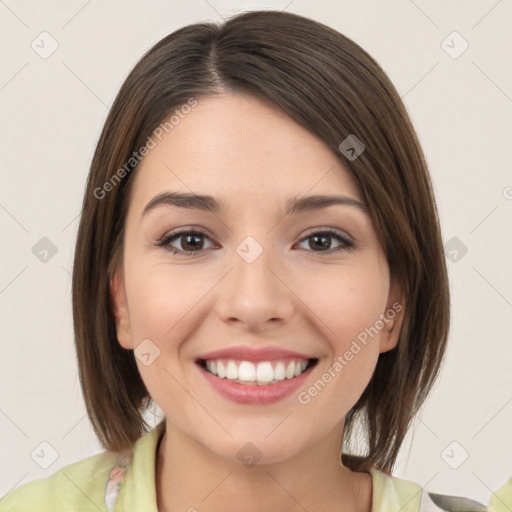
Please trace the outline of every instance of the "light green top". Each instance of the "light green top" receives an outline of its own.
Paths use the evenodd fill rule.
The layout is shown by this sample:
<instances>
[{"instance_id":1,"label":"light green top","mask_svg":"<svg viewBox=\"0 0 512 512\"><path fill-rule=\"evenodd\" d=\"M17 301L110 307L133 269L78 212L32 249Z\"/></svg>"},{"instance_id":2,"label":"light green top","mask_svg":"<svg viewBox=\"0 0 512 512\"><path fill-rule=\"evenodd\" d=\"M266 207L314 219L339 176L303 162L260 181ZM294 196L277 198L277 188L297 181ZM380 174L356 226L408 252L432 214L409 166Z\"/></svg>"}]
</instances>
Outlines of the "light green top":
<instances>
[{"instance_id":1,"label":"light green top","mask_svg":"<svg viewBox=\"0 0 512 512\"><path fill-rule=\"evenodd\" d=\"M152 430L144 435L136 442L132 451L120 457L110 452L103 452L66 466L46 478L29 482L13 490L0 500L0 512L149 512L157 512L155 482L155 461L157 445L165 429L165 419ZM373 493L372 512L415 512L443 510L459 510L455 507L463 500L465 504L472 503L475 508L463 509L470 511L486 510L490 512L510 512L512 508L512 477L504 487L492 495L490 505L486 508L479 504L462 498L441 495L442 504L453 508L439 508L431 500L432 495L426 492L417 484L410 481L390 476L372 467L370 471L373 482Z\"/></svg>"}]
</instances>

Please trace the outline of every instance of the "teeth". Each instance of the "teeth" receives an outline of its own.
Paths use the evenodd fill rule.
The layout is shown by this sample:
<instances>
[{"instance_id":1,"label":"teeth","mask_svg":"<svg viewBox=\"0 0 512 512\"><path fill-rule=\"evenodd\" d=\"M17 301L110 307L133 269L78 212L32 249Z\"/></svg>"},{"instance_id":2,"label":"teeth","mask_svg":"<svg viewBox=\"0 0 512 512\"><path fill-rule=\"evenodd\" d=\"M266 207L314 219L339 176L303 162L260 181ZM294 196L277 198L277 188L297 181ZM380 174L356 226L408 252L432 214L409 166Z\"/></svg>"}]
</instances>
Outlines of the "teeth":
<instances>
[{"instance_id":1,"label":"teeth","mask_svg":"<svg viewBox=\"0 0 512 512\"><path fill-rule=\"evenodd\" d=\"M256 369L255 365L251 362L246 361L242 361L239 366L238 371L239 375L238 379L245 381L256 381Z\"/></svg>"},{"instance_id":2,"label":"teeth","mask_svg":"<svg viewBox=\"0 0 512 512\"><path fill-rule=\"evenodd\" d=\"M255 363L248 361L237 361L231 360L207 360L205 365L208 372L219 377L242 383L247 383L264 384L273 383L287 379L291 379L300 375L304 372L308 364L308 360L290 360L274 362L266 361Z\"/></svg>"},{"instance_id":3,"label":"teeth","mask_svg":"<svg viewBox=\"0 0 512 512\"><path fill-rule=\"evenodd\" d=\"M222 362L220 360L217 364L217 375L221 378L226 378L226 373L225 368Z\"/></svg>"},{"instance_id":4,"label":"teeth","mask_svg":"<svg viewBox=\"0 0 512 512\"><path fill-rule=\"evenodd\" d=\"M238 367L234 361L230 360L229 360L227 365L226 374L226 378L230 380L235 380L239 378L239 372Z\"/></svg>"},{"instance_id":5,"label":"teeth","mask_svg":"<svg viewBox=\"0 0 512 512\"><path fill-rule=\"evenodd\" d=\"M258 364L257 371L256 380L260 382L271 382L274 378L274 374L273 369L270 362L263 362Z\"/></svg>"},{"instance_id":6,"label":"teeth","mask_svg":"<svg viewBox=\"0 0 512 512\"><path fill-rule=\"evenodd\" d=\"M274 370L274 375L275 379L279 381L285 379L285 367L283 363L282 362L278 362Z\"/></svg>"}]
</instances>

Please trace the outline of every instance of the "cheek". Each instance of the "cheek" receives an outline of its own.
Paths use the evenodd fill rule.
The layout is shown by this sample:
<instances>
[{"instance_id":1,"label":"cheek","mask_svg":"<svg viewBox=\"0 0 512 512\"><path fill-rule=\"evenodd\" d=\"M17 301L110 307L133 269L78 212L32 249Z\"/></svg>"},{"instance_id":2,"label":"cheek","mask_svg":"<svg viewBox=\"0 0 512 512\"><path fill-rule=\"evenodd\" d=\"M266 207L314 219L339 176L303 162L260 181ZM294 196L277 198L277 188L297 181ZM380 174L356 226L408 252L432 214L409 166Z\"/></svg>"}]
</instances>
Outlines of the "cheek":
<instances>
[{"instance_id":1,"label":"cheek","mask_svg":"<svg viewBox=\"0 0 512 512\"><path fill-rule=\"evenodd\" d=\"M341 418L357 401L369 382L374 371L379 355L379 332L371 330L386 307L388 288L387 276L379 265L366 261L363 265L346 266L336 271L336 277L332 272L323 274L319 273L315 279L315 286L309 285L305 301L315 314L317 330L321 330L328 346L329 356L318 370L320 381L314 384L314 389L305 389L306 399L315 397L316 407L332 411ZM321 391L325 386L326 392Z\"/></svg>"},{"instance_id":2,"label":"cheek","mask_svg":"<svg viewBox=\"0 0 512 512\"><path fill-rule=\"evenodd\" d=\"M355 267L344 267L334 273L317 274L314 287L310 284L305 291L304 302L314 311L320 322L324 324L324 333L336 353L344 352L352 340L369 328L374 325L384 311L387 300L387 276L382 274L377 265L365 265L365 268Z\"/></svg>"},{"instance_id":3,"label":"cheek","mask_svg":"<svg viewBox=\"0 0 512 512\"><path fill-rule=\"evenodd\" d=\"M146 339L151 340L155 345L149 344L149 351L158 355L146 365L143 357L135 357L139 372L152 398L168 416L173 409L181 411L182 418L177 422L186 420L188 412L187 405L190 399L180 384L184 381L181 370L182 344L189 335L196 310L194 306L209 288L195 286L196 282L191 282L190 275L164 265L144 266L146 265L133 265L130 284L130 288L127 292L130 297L130 318L135 345ZM137 272L133 272L135 267L139 268ZM139 352L135 349L135 356Z\"/></svg>"},{"instance_id":4,"label":"cheek","mask_svg":"<svg viewBox=\"0 0 512 512\"><path fill-rule=\"evenodd\" d=\"M130 318L134 335L137 339L152 338L168 344L170 339L179 338L179 334L194 315L194 307L208 291L211 286L210 282L191 278L190 272L180 272L178 268L172 270L164 265L156 265L149 268L139 267L138 272L134 273L131 288L128 292L130 297Z\"/></svg>"}]
</instances>

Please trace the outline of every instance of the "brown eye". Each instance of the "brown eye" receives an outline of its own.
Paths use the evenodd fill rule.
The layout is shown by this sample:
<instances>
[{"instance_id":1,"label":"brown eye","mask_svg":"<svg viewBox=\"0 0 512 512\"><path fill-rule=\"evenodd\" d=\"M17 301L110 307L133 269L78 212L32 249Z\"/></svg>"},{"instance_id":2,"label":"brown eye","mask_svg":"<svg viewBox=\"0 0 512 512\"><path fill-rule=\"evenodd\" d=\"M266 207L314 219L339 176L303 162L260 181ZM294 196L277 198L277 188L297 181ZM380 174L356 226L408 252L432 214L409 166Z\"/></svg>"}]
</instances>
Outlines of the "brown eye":
<instances>
[{"instance_id":1,"label":"brown eye","mask_svg":"<svg viewBox=\"0 0 512 512\"><path fill-rule=\"evenodd\" d=\"M201 249L203 245L202 235L194 234L190 234L188 235L181 235L177 238L182 238L181 245L182 249L195 251Z\"/></svg>"},{"instance_id":2,"label":"brown eye","mask_svg":"<svg viewBox=\"0 0 512 512\"><path fill-rule=\"evenodd\" d=\"M204 249L204 240L209 238L204 233L196 231L180 231L182 232L172 233L166 236L159 241L157 245L165 248L174 254L178 254L195 255L192 253L201 253ZM171 245L177 242L178 247Z\"/></svg>"},{"instance_id":3,"label":"brown eye","mask_svg":"<svg viewBox=\"0 0 512 512\"><path fill-rule=\"evenodd\" d=\"M163 237L156 245L164 248L173 254L189 256L199 256L207 249L212 247L204 247L205 240L210 240L208 236L204 233L199 231L183 231L172 233ZM322 254L329 254L340 251L350 249L355 245L350 239L340 232L330 229L315 232L302 239L301 243L307 242L306 250ZM338 244L332 248L333 240Z\"/></svg>"},{"instance_id":4,"label":"brown eye","mask_svg":"<svg viewBox=\"0 0 512 512\"><path fill-rule=\"evenodd\" d=\"M329 254L338 251L349 249L353 247L353 243L348 238L334 230L327 230L316 232L304 238L302 242L308 241L308 248L315 252ZM334 239L340 244L332 249L332 240Z\"/></svg>"}]
</instances>

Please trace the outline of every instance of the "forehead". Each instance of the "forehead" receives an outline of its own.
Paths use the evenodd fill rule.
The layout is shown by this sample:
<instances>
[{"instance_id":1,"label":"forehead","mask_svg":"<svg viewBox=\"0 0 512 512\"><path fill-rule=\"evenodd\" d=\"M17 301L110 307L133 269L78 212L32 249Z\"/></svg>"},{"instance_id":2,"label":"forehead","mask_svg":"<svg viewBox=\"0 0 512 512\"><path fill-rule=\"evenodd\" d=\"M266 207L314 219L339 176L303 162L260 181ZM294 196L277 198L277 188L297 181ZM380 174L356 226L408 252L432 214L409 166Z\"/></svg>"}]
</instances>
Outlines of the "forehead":
<instances>
[{"instance_id":1,"label":"forehead","mask_svg":"<svg viewBox=\"0 0 512 512\"><path fill-rule=\"evenodd\" d=\"M343 166L338 156L322 141L275 107L252 96L238 92L199 98L197 105L179 119L172 129L162 135L160 141L153 137L157 145L144 157L135 174L132 197L133 202L146 202L162 191L168 190L211 195L220 199L226 204L244 204L247 200L265 205L276 201L283 205L291 196L340 193L362 200L357 186Z\"/></svg>"}]
</instances>

